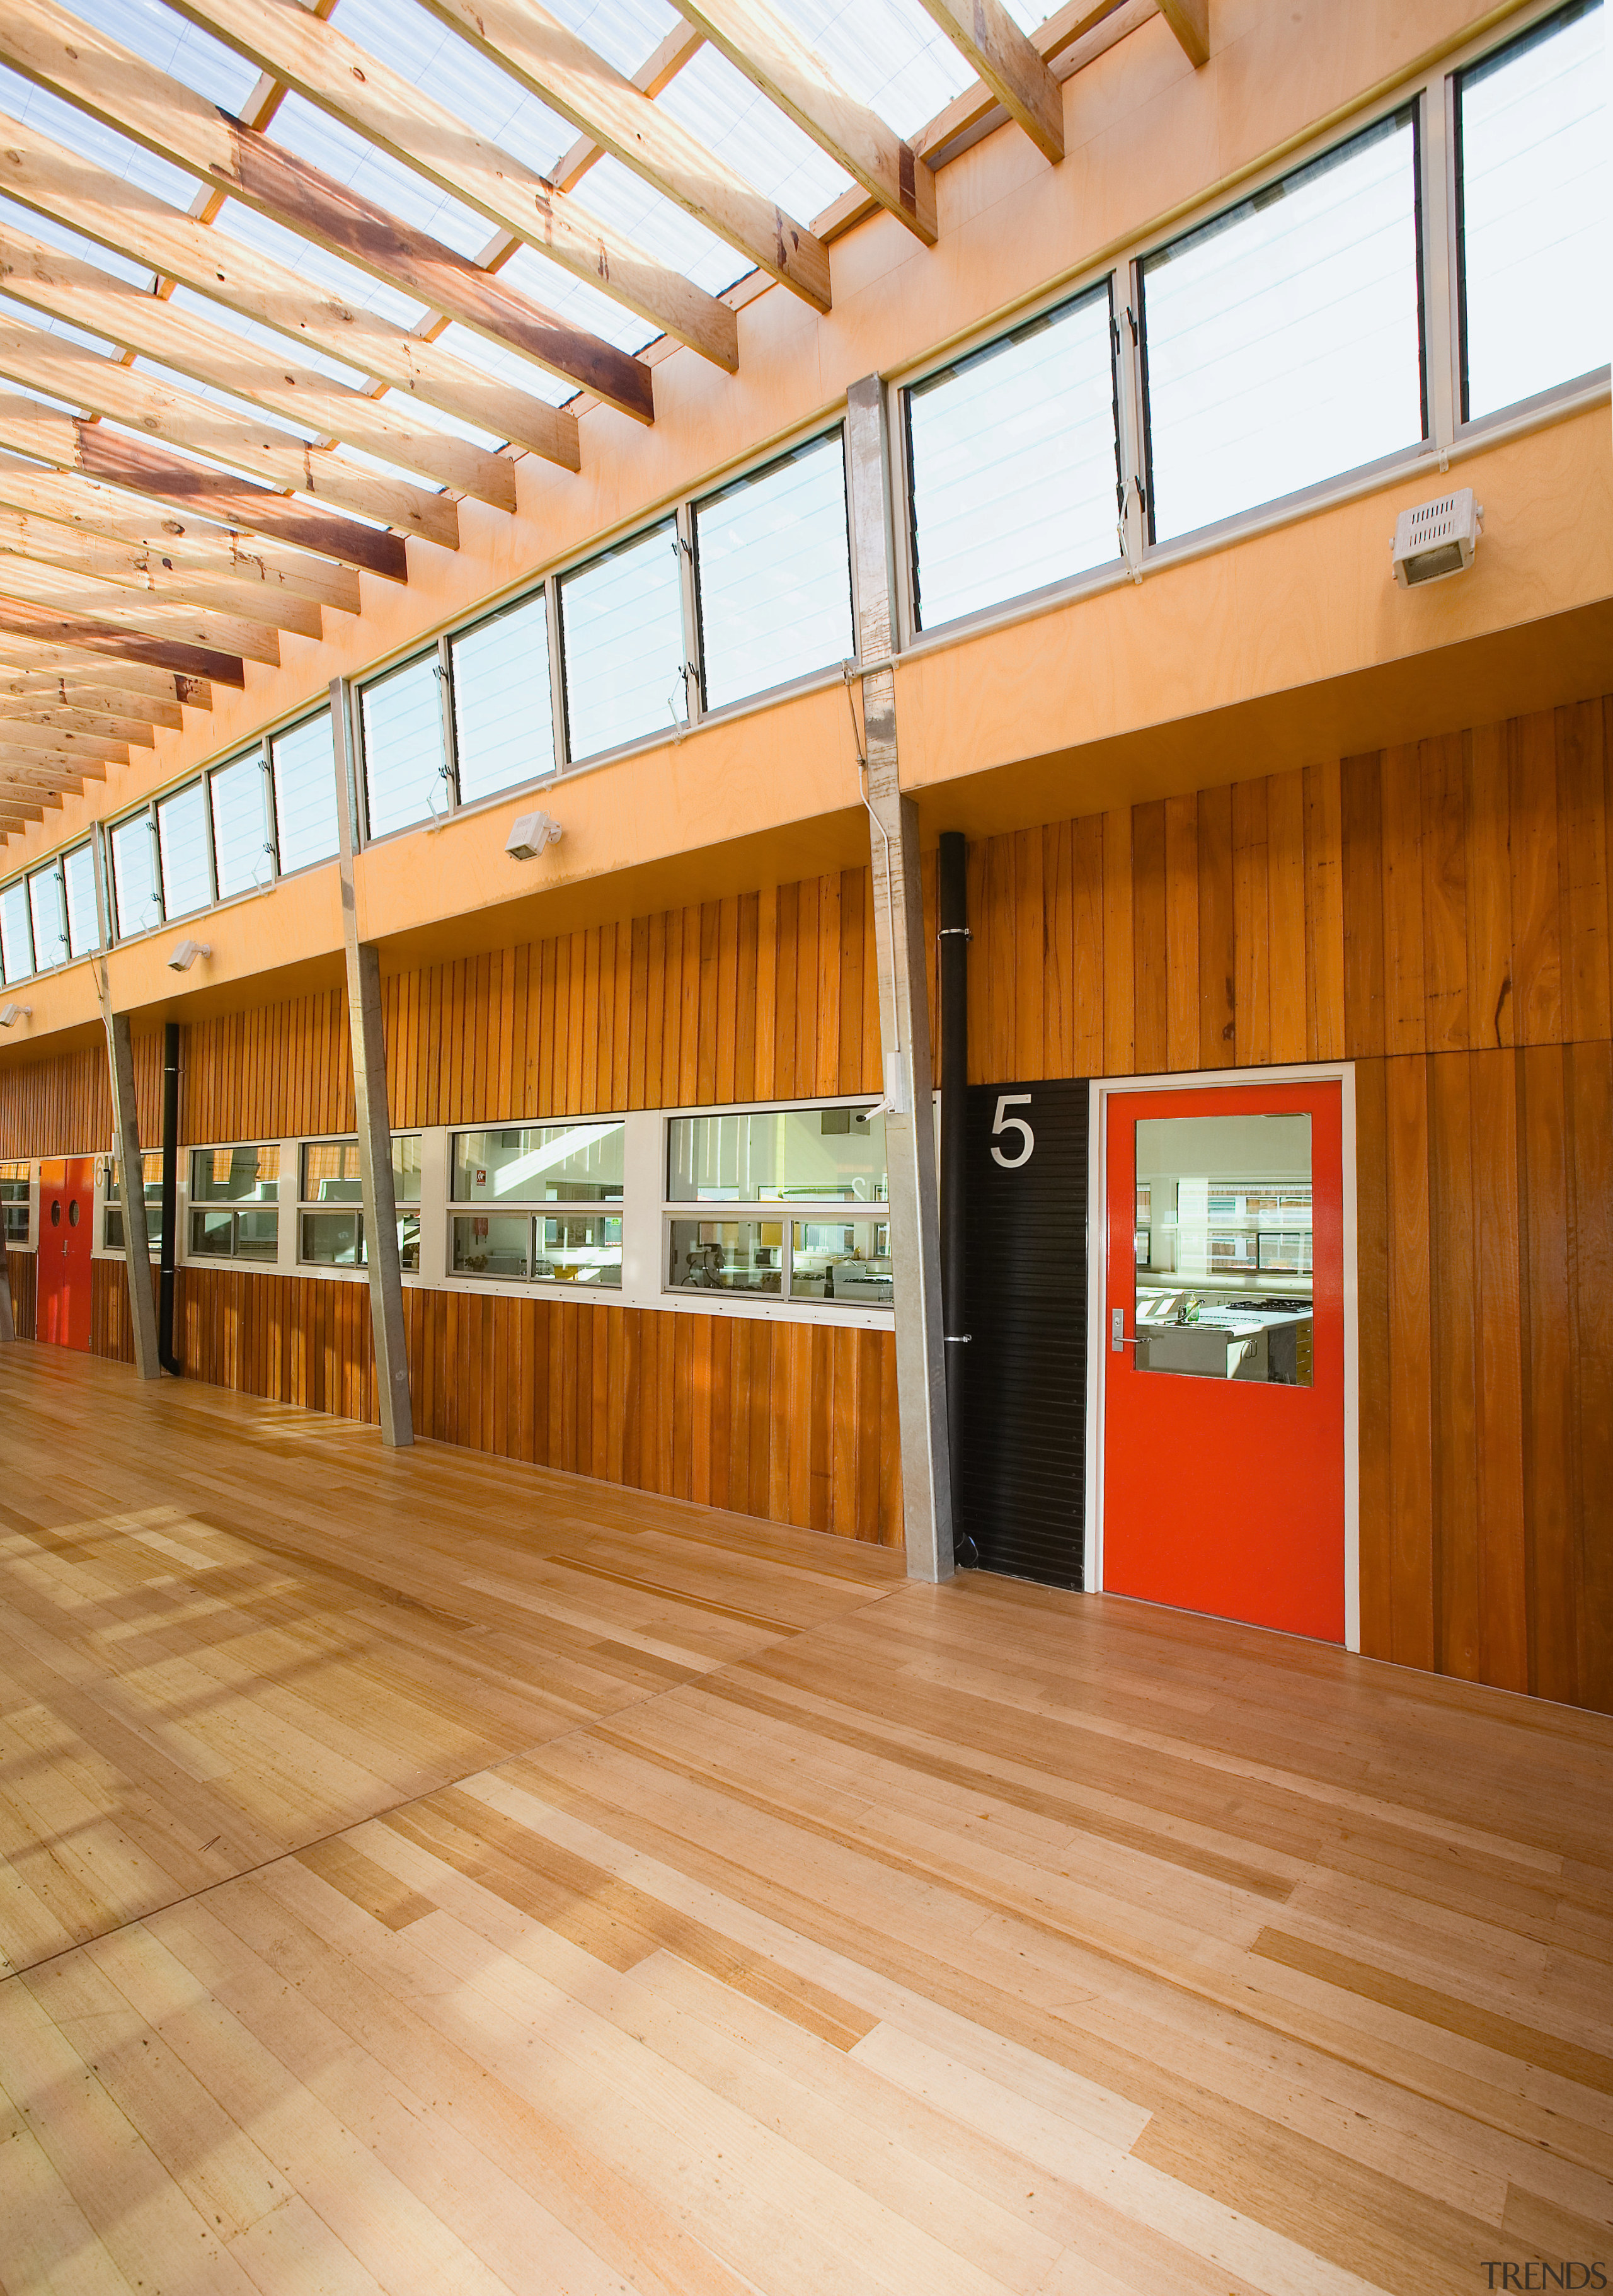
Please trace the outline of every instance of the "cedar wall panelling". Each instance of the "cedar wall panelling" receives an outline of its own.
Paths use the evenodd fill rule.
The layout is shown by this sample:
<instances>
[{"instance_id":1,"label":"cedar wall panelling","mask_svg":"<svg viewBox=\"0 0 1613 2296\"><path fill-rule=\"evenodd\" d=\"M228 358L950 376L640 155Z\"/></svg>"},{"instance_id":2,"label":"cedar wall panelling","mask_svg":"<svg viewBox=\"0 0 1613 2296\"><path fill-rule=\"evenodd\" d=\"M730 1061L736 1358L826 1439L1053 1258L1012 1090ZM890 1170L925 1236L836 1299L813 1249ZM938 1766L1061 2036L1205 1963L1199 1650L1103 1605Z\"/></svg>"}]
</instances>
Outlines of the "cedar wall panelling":
<instances>
[{"instance_id":1,"label":"cedar wall panelling","mask_svg":"<svg viewBox=\"0 0 1613 2296\"><path fill-rule=\"evenodd\" d=\"M31 1340L36 1336L37 1263L33 1253L7 1250L6 1259L12 1308L14 1331L18 1340Z\"/></svg>"},{"instance_id":2,"label":"cedar wall panelling","mask_svg":"<svg viewBox=\"0 0 1613 2296\"><path fill-rule=\"evenodd\" d=\"M738 1100L803 1098L881 1088L876 986L867 870L857 870L465 958L391 978L383 983L391 1121L400 1128ZM191 1144L350 1130L355 1121L344 999L337 991L200 1024L186 1031L182 1109L183 1137Z\"/></svg>"},{"instance_id":3,"label":"cedar wall panelling","mask_svg":"<svg viewBox=\"0 0 1613 2296\"><path fill-rule=\"evenodd\" d=\"M901 1545L901 1501L895 1430L893 1336L884 1332L637 1309L580 1300L514 1299L410 1290L404 1295L416 1429L422 1435L639 1488L882 1544ZM373 1422L375 1414L367 1290L359 1284L186 1267L180 1276L179 1337L186 1374L288 1403Z\"/></svg>"},{"instance_id":4,"label":"cedar wall panelling","mask_svg":"<svg viewBox=\"0 0 1613 2296\"><path fill-rule=\"evenodd\" d=\"M1353 1059L1356 1063L1361 1366L1361 1533L1363 1647L1374 1655L1613 1711L1613 1066L1609 832L1612 703L1592 702L1387 751L984 841L970 849L970 1064L975 1081Z\"/></svg>"},{"instance_id":5,"label":"cedar wall panelling","mask_svg":"<svg viewBox=\"0 0 1613 2296\"><path fill-rule=\"evenodd\" d=\"M36 1158L106 1152L111 1144L112 1120L106 1054L101 1042L57 1058L0 1069L0 1157ZM155 1142L160 1132L162 1037L160 1033L136 1037L133 1047L142 1137Z\"/></svg>"}]
</instances>

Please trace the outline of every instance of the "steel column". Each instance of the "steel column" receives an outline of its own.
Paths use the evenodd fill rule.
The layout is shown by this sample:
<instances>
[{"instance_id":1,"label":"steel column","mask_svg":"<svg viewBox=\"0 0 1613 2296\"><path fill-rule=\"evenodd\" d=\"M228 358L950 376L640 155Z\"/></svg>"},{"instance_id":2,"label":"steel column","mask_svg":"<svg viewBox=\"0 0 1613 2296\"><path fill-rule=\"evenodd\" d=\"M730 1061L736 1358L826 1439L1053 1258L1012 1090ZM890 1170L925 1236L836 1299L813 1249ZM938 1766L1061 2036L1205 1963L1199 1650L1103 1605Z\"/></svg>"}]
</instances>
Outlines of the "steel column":
<instances>
[{"instance_id":1,"label":"steel column","mask_svg":"<svg viewBox=\"0 0 1613 2296\"><path fill-rule=\"evenodd\" d=\"M927 992L917 808L900 791L893 652L895 630L889 454L883 385L876 376L853 384L847 398L848 468L862 707L861 750L870 835L895 1300L897 1382L908 1575L933 1582L951 1577L954 1565Z\"/></svg>"},{"instance_id":2,"label":"steel column","mask_svg":"<svg viewBox=\"0 0 1613 2296\"><path fill-rule=\"evenodd\" d=\"M107 1041L116 1156L119 1171L124 1251L137 1377L153 1382L160 1377L156 1308L152 1291L149 1240L145 1212L143 1149L141 1144L129 1017L112 1011L107 967L103 959L95 968Z\"/></svg>"},{"instance_id":3,"label":"steel column","mask_svg":"<svg viewBox=\"0 0 1613 2296\"><path fill-rule=\"evenodd\" d=\"M978 1553L963 1521L962 1392L972 1338L967 1326L965 1168L967 1127L967 845L962 832L948 832L941 835L938 868L940 1028L942 1070L940 1128L940 1241L944 1310L950 1464L954 1511L954 1554L959 1563L973 1567Z\"/></svg>"},{"instance_id":4,"label":"steel column","mask_svg":"<svg viewBox=\"0 0 1613 2296\"><path fill-rule=\"evenodd\" d=\"M160 1368L177 1378L183 1370L174 1344L177 1210L179 1046L179 1024L171 1021L165 1024L161 1151L162 1233L160 1251L158 1323L158 1352Z\"/></svg>"},{"instance_id":5,"label":"steel column","mask_svg":"<svg viewBox=\"0 0 1613 2296\"><path fill-rule=\"evenodd\" d=\"M378 949L358 937L355 865L357 798L350 689L346 680L332 680L330 702L339 824L341 889L367 1274L382 1441L391 1448L411 1446L414 1440L395 1201Z\"/></svg>"}]
</instances>

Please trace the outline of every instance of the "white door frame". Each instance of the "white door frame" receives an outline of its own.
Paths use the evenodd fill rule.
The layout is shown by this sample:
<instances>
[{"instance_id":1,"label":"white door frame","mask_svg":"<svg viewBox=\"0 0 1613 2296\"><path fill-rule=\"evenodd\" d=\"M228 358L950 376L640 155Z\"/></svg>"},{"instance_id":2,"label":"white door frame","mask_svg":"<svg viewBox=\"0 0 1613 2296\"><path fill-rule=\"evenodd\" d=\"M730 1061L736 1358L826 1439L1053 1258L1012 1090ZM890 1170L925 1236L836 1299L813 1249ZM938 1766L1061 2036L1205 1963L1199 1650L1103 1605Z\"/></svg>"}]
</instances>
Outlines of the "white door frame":
<instances>
[{"instance_id":1,"label":"white door frame","mask_svg":"<svg viewBox=\"0 0 1613 2296\"><path fill-rule=\"evenodd\" d=\"M1093 1592L1103 1589L1104 1415L1108 1360L1107 1302L1107 1120L1109 1100L1123 1094L1337 1081L1341 1086L1344 1357L1345 1648L1360 1650L1359 1456L1359 1360L1354 1063L1345 1062L1291 1064L1095 1078L1090 1088L1089 1152L1087 1431L1083 1586Z\"/></svg>"}]
</instances>

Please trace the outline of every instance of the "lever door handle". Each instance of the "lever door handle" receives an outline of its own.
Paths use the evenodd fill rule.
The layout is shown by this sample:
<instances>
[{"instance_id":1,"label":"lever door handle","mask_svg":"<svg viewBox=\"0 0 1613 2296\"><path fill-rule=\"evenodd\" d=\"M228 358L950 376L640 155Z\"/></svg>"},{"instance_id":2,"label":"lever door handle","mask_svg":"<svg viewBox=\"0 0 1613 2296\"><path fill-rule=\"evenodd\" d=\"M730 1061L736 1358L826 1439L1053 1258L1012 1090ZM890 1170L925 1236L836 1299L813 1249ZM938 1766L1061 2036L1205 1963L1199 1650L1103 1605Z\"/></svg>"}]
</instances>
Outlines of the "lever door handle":
<instances>
[{"instance_id":1,"label":"lever door handle","mask_svg":"<svg viewBox=\"0 0 1613 2296\"><path fill-rule=\"evenodd\" d=\"M1127 1344L1135 1347L1139 1343L1135 1335L1127 1335L1124 1331L1124 1309L1117 1308L1112 1311L1111 1330L1111 1351L1119 1354Z\"/></svg>"}]
</instances>

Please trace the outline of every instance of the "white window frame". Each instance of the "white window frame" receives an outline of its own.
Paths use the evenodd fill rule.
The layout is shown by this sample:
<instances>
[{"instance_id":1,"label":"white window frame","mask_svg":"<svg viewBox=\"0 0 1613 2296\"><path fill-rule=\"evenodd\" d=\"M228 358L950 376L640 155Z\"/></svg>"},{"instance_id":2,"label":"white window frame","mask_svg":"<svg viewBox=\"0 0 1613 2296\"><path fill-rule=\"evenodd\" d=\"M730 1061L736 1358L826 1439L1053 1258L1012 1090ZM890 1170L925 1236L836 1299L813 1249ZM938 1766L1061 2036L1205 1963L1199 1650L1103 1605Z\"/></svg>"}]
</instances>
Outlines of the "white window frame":
<instances>
[{"instance_id":1,"label":"white window frame","mask_svg":"<svg viewBox=\"0 0 1613 2296\"><path fill-rule=\"evenodd\" d=\"M26 1165L28 1175L28 1235L23 1242L12 1242L3 1234L4 1223L0 1221L0 1250L32 1255L37 1252L39 1242L39 1208L40 1177L38 1159L4 1158L0 1160L7 1163Z\"/></svg>"},{"instance_id":2,"label":"white window frame","mask_svg":"<svg viewBox=\"0 0 1613 2296\"><path fill-rule=\"evenodd\" d=\"M294 1141L261 1135L251 1139L191 1144L181 1148L181 1184L176 1222L175 1266L193 1265L200 1268L229 1269L269 1275L298 1272L295 1260L296 1235L294 1220L289 1239L284 1214L291 1207L284 1193L287 1152L298 1145ZM276 1146L279 1155L276 1201L276 1253L271 1257L255 1258L192 1251L191 1217L193 1210L241 1210L241 1203L210 1200L193 1204L191 1198L192 1160L198 1155L259 1148ZM293 1173L297 1186L300 1185L299 1173ZM264 1210L270 1208L260 1204L254 1208Z\"/></svg>"},{"instance_id":3,"label":"white window frame","mask_svg":"<svg viewBox=\"0 0 1613 2296\"><path fill-rule=\"evenodd\" d=\"M442 1218L438 1222L447 1286L474 1294L493 1293L497 1296L580 1299L616 1305L623 1300L627 1273L627 1205L631 1182L627 1159L628 1111L603 1110L586 1113L549 1115L460 1123L442 1128ZM622 1283L619 1285L540 1277L490 1277L453 1271L453 1220L477 1215L525 1217L529 1221L552 1215L565 1207L533 1200L473 1203L453 1196L454 1139L476 1132L563 1128L601 1124L622 1125L624 1136L624 1175L622 1197L574 1207L622 1221ZM424 1192L424 1159L423 1154L423 1198Z\"/></svg>"}]
</instances>

